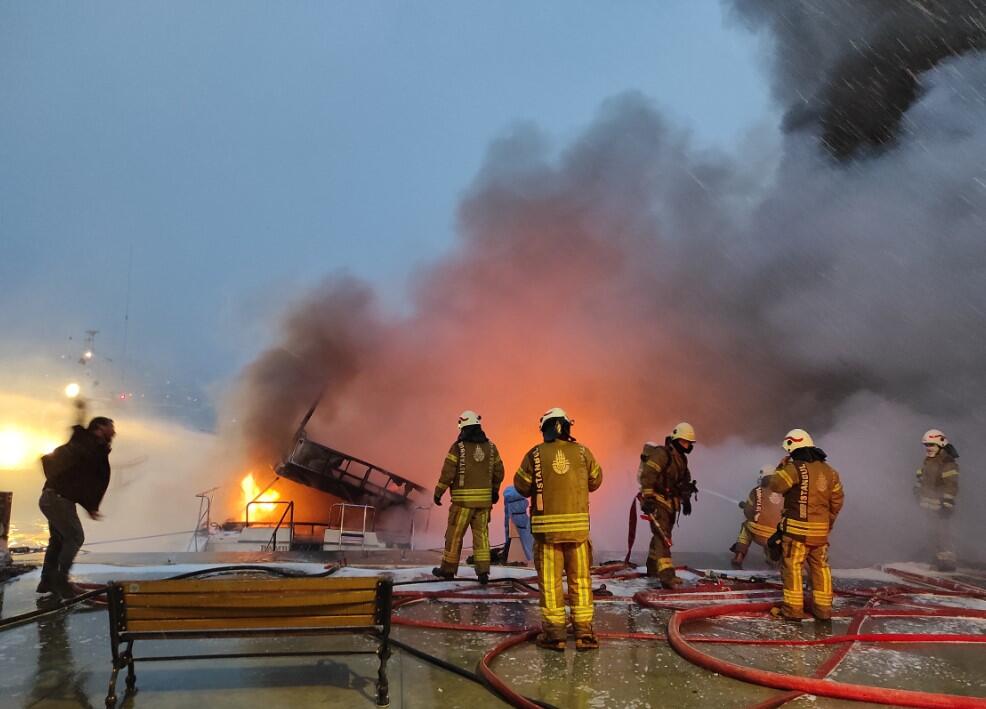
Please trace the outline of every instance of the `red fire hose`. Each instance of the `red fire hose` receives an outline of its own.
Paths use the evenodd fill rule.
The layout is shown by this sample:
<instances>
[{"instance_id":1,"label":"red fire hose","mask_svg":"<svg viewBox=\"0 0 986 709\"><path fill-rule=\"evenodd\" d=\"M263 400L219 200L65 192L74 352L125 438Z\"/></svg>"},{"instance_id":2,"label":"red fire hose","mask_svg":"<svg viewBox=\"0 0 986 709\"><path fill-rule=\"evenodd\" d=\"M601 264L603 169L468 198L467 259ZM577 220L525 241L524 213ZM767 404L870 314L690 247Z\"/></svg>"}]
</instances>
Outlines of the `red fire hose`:
<instances>
[{"instance_id":1,"label":"red fire hose","mask_svg":"<svg viewBox=\"0 0 986 709\"><path fill-rule=\"evenodd\" d=\"M986 600L986 589L954 580L927 576L922 574L900 570L890 567L883 569L888 573L908 581L924 584L939 589L943 589L981 600Z\"/></svg>"},{"instance_id":2,"label":"red fire hose","mask_svg":"<svg viewBox=\"0 0 986 709\"><path fill-rule=\"evenodd\" d=\"M681 627L689 622L701 619L737 613L748 613L753 610L764 612L770 609L771 603L756 604L734 604L690 609L674 613L668 625L668 639L671 646L687 660L705 669L744 681L773 688L848 700L916 707L936 707L958 709L986 709L986 699L953 695L883 688L789 675L743 666L714 657L693 647L681 632ZM940 611L934 615L949 615L953 617L967 617L967 612L956 608L954 613L944 613ZM887 614L923 615L923 612L892 612ZM938 636L931 634L923 637L932 643ZM923 636L915 634L913 639L917 640Z\"/></svg>"},{"instance_id":3,"label":"red fire hose","mask_svg":"<svg viewBox=\"0 0 986 709\"><path fill-rule=\"evenodd\" d=\"M479 660L478 665L479 674L490 686L513 706L522 709L541 709L538 705L516 692L490 669L489 665L498 655L515 646L533 639L538 633L538 629L531 629L512 636L502 641L489 651Z\"/></svg>"}]
</instances>

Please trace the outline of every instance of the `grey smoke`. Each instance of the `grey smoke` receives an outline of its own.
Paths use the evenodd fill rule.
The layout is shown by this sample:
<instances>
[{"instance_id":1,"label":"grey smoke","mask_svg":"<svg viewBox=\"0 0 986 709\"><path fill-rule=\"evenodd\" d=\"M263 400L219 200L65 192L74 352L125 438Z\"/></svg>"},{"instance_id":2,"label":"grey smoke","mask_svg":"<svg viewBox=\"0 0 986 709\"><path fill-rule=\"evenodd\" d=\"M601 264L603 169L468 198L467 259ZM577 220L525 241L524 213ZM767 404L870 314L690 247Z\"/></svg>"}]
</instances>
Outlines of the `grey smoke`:
<instances>
[{"instance_id":1,"label":"grey smoke","mask_svg":"<svg viewBox=\"0 0 986 709\"><path fill-rule=\"evenodd\" d=\"M481 410L511 467L537 433L532 423L546 406L566 404L579 422L575 432L597 453L610 476L594 502L593 514L622 521L633 485L633 462L642 440L659 438L682 417L696 424L703 444L693 457L697 476L725 495L745 496L759 467L781 455L776 441L792 426L812 429L844 476L851 502L837 532L846 539L886 532L908 511L911 476L920 462L922 429L943 426L956 442L970 471L962 495L966 511L986 503L974 464L986 454L980 439L986 393L986 248L986 58L970 53L932 61L912 102L898 105L906 128L887 149L864 160L831 161L817 146L831 128L824 119L785 134L779 154L751 161L695 149L683 132L668 124L645 97L630 93L607 100L583 135L559 152L533 126L520 125L495 141L459 209L459 243L450 255L419 272L405 318L384 320L373 310L371 293L355 283L320 291L289 313L282 346L263 355L243 376L251 436L262 436L267 452L278 449L269 425L288 430L280 416L299 416L326 380L331 383L324 410L313 425L337 445L430 485L459 410ZM777 91L780 96L823 96L849 62L844 52L859 31L872 39L888 32L882 3L862 3L858 18L844 3L790 3L801 8L791 21L774 2L739 2L744 17L765 22L779 32ZM727 546L738 517L706 498L704 523L685 522L682 548ZM882 110L882 99L864 81L848 103L832 92L828 111L859 103ZM907 525L874 549L913 549L920 543L920 525ZM599 530L604 542L615 546L624 532L614 523ZM965 511L967 533L980 523ZM795 53L795 37L809 48Z\"/></svg>"}]
</instances>

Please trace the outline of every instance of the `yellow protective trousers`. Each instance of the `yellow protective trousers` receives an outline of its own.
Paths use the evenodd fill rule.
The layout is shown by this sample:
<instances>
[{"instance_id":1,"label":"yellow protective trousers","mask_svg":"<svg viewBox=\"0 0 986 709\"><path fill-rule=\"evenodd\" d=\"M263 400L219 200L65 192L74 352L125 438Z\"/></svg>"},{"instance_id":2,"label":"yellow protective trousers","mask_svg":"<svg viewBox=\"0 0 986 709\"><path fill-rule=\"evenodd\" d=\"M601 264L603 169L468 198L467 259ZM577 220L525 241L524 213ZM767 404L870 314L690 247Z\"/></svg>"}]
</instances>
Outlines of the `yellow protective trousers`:
<instances>
[{"instance_id":1,"label":"yellow protective trousers","mask_svg":"<svg viewBox=\"0 0 986 709\"><path fill-rule=\"evenodd\" d=\"M462 547L463 538L467 528L471 527L472 531L474 564L477 573L488 573L490 569L490 553L489 532L490 508L470 508L457 505L453 503L450 508L445 540L445 548L440 569L445 573L457 574Z\"/></svg>"},{"instance_id":2,"label":"yellow protective trousers","mask_svg":"<svg viewBox=\"0 0 986 709\"><path fill-rule=\"evenodd\" d=\"M665 539L670 540L674 521L674 514L668 508L659 504L652 517L650 524L653 536L650 545L646 564L648 576L658 576L664 583L669 583L676 575L670 547Z\"/></svg>"},{"instance_id":3,"label":"yellow protective trousers","mask_svg":"<svg viewBox=\"0 0 986 709\"><path fill-rule=\"evenodd\" d=\"M567 604L571 609L571 619L577 631L593 623L594 605L591 581L592 550L590 541L553 543L534 540L534 557L539 583L540 592L539 596L544 631L551 639L564 639L566 631L566 598L563 593L562 578L563 571L568 585Z\"/></svg>"},{"instance_id":4,"label":"yellow protective trousers","mask_svg":"<svg viewBox=\"0 0 986 709\"><path fill-rule=\"evenodd\" d=\"M833 602L832 579L828 559L828 544L810 546L786 536L782 540L782 563L781 572L783 584L783 604L787 610L795 614L803 612L803 565L807 562L809 567L814 608L823 611L830 610Z\"/></svg>"}]
</instances>

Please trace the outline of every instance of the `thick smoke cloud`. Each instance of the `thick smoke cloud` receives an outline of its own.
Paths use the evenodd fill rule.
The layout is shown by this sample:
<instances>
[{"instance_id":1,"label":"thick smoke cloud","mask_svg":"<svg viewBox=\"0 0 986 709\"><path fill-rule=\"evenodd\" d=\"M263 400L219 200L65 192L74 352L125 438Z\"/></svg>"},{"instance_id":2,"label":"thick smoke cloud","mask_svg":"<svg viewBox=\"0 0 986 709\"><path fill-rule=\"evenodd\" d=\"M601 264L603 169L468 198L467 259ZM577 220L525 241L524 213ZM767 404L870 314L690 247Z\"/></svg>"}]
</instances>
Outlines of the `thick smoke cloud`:
<instances>
[{"instance_id":1,"label":"thick smoke cloud","mask_svg":"<svg viewBox=\"0 0 986 709\"><path fill-rule=\"evenodd\" d=\"M791 130L820 127L821 138L833 155L843 159L893 142L902 129L902 116L922 92L921 74L948 58L986 48L986 0L733 0L729 3L754 27L768 27L776 44L774 89L778 98L788 109L785 124Z\"/></svg>"},{"instance_id":2,"label":"thick smoke cloud","mask_svg":"<svg viewBox=\"0 0 986 709\"><path fill-rule=\"evenodd\" d=\"M920 433L933 425L948 429L966 460L977 460L986 382L986 361L981 356L986 325L986 165L986 59L974 54L945 61L920 76L922 94L903 114L908 127L892 149L864 161L833 161L818 148L825 121L788 134L770 172L757 162L697 150L639 94L609 99L581 137L559 152L533 127L521 125L495 142L459 208L459 241L451 254L419 272L404 316L381 317L367 288L351 282L318 290L288 314L283 343L254 363L242 378L249 437L266 455L276 451L310 401L328 381L328 393L311 429L332 444L430 485L454 432L455 416L464 408L478 409L511 468L537 438L536 417L549 406L564 405L577 418L574 433L596 452L609 476L593 506L595 532L609 548L617 547L635 483L636 454L642 441L661 438L677 420L690 419L702 440L693 462L699 482L737 497L747 492L759 467L780 457L777 440L797 425L814 431L844 475L851 500L837 534L857 536L891 528L908 509L911 478L921 459ZM679 536L683 549L728 547L739 512L707 496ZM806 96L834 81L844 58L832 37L821 56L834 73L803 81ZM870 548L880 553L912 553L922 540L916 526ZM801 66L791 68L782 30L777 90L794 94ZM745 16L781 23L771 3L739 2ZM823 10L821 25L810 37L859 26ZM967 508L985 502L981 484L964 489Z\"/></svg>"},{"instance_id":3,"label":"thick smoke cloud","mask_svg":"<svg viewBox=\"0 0 986 709\"><path fill-rule=\"evenodd\" d=\"M303 414L321 395L326 394L319 404L322 415L330 415L342 402L346 387L358 373L367 354L374 347L379 329L374 308L374 296L367 285L346 276L334 276L297 303L283 320L280 330L280 345L270 349L247 367L241 378L241 385L232 398L231 407L240 423L251 460L264 464L276 462L289 444Z\"/></svg>"}]
</instances>

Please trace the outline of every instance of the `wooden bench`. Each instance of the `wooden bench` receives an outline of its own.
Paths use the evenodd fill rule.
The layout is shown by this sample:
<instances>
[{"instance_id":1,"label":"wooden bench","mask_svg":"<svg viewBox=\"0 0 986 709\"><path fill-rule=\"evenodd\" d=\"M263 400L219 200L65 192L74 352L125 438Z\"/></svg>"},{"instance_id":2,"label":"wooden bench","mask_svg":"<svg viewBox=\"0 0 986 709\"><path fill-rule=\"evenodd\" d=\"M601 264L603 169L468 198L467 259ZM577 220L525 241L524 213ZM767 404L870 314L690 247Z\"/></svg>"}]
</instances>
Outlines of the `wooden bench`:
<instances>
[{"instance_id":1,"label":"wooden bench","mask_svg":"<svg viewBox=\"0 0 986 709\"><path fill-rule=\"evenodd\" d=\"M113 667L105 706L111 709L116 705L116 684L119 671L127 667L126 694L136 693L134 662L286 656L313 656L375 654L379 657L377 687L377 706L389 706L389 690L385 664L390 655L389 638L392 602L392 581L381 577L331 578L306 578L217 580L175 580L112 582L107 589ZM244 638L322 635L339 633L369 634L379 639L377 650L207 654L133 657L133 645L136 640L182 640L206 638Z\"/></svg>"}]
</instances>

